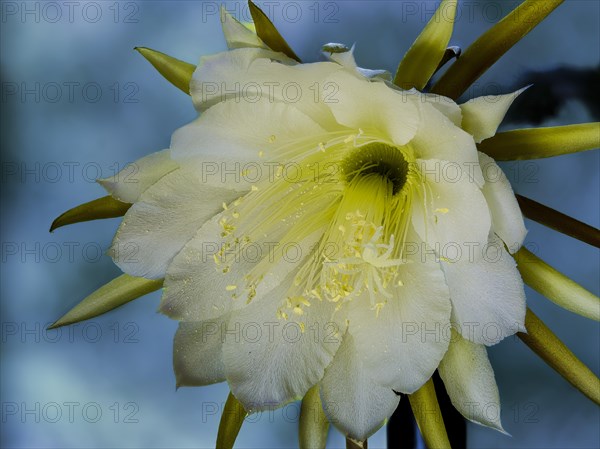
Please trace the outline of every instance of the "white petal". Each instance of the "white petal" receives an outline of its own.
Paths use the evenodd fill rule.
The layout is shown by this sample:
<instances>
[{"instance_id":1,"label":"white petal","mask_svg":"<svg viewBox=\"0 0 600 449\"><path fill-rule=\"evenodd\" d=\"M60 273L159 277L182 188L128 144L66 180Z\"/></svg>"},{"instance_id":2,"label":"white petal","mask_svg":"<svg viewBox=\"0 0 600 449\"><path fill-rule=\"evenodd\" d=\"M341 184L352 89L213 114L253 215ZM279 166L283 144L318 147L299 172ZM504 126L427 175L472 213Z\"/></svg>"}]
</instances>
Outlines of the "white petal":
<instances>
[{"instance_id":1,"label":"white petal","mask_svg":"<svg viewBox=\"0 0 600 449\"><path fill-rule=\"evenodd\" d=\"M527 88L527 87L510 94L502 95L492 95L475 98L461 105L460 105L463 117L462 124L462 128L473 136L477 143L495 135L496 131L514 100Z\"/></svg>"},{"instance_id":2,"label":"white petal","mask_svg":"<svg viewBox=\"0 0 600 449\"><path fill-rule=\"evenodd\" d=\"M373 370L366 366L359 358L355 346L357 340L347 333L343 338L342 343L331 364L327 369L321 384L321 395L324 409L330 422L340 430L344 435L359 441L364 441L384 424L397 408L400 398L390 387L384 387L376 383L370 376Z\"/></svg>"},{"instance_id":3,"label":"white petal","mask_svg":"<svg viewBox=\"0 0 600 449\"><path fill-rule=\"evenodd\" d=\"M355 298L350 304L348 333L354 338L354 344L371 378L380 384L403 393L412 393L422 386L432 375L446 351L450 335L450 319L451 309L450 296L443 273L437 262L416 257L400 267L396 282L401 281L403 285L395 288L393 292L394 297L389 299L377 316L375 311L370 308L368 298Z\"/></svg>"},{"instance_id":4,"label":"white petal","mask_svg":"<svg viewBox=\"0 0 600 449\"><path fill-rule=\"evenodd\" d=\"M489 209L484 196L477 184L454 162L431 159L429 160L417 160L417 166L420 170L425 181L424 186L413 189L412 208L412 224L422 240L428 243L431 248L444 257L457 251L464 252L474 245L480 248L484 247L487 243L491 225L491 219Z\"/></svg>"},{"instance_id":5,"label":"white petal","mask_svg":"<svg viewBox=\"0 0 600 449\"><path fill-rule=\"evenodd\" d=\"M488 358L485 346L476 344L460 337L457 333L453 332L453 337L447 352L439 366L439 372L452 403L457 410L466 418L475 423L494 428L504 433L500 418L500 405L499 394L493 370Z\"/></svg>"},{"instance_id":6,"label":"white petal","mask_svg":"<svg viewBox=\"0 0 600 449\"><path fill-rule=\"evenodd\" d=\"M172 136L171 145L172 157L183 166L195 167L203 182L215 186L223 186L240 191L247 191L254 184L273 175L274 170L273 161L278 159L278 149L287 144L311 136L322 135L326 131L306 115L293 106L263 98L255 103L227 101L217 104L206 111L196 120L176 131Z\"/></svg>"},{"instance_id":7,"label":"white petal","mask_svg":"<svg viewBox=\"0 0 600 449\"><path fill-rule=\"evenodd\" d=\"M223 4L221 7L221 23L224 35L229 49L244 48L248 47L253 48L261 48L266 50L270 50L257 35L257 34L246 27L232 16L226 9Z\"/></svg>"},{"instance_id":8,"label":"white petal","mask_svg":"<svg viewBox=\"0 0 600 449\"><path fill-rule=\"evenodd\" d=\"M505 243L511 254L519 250L525 238L527 232L521 211L510 183L500 167L497 165L493 159L483 153L479 153L479 159L485 182L482 191L490 209L492 220L492 229Z\"/></svg>"},{"instance_id":9,"label":"white petal","mask_svg":"<svg viewBox=\"0 0 600 449\"><path fill-rule=\"evenodd\" d=\"M115 236L109 253L117 265L127 274L154 279L163 278L170 262L203 223L221 210L223 202L228 203L238 197L239 193L232 191L205 185L193 171L186 169L177 169L162 178L144 192L136 203L127 212Z\"/></svg>"},{"instance_id":10,"label":"white petal","mask_svg":"<svg viewBox=\"0 0 600 449\"><path fill-rule=\"evenodd\" d=\"M226 328L229 318L228 314L218 319L198 322L181 322L175 335L173 345L173 363L177 387L186 386L203 386L224 381L225 377L222 359L222 330Z\"/></svg>"},{"instance_id":11,"label":"white petal","mask_svg":"<svg viewBox=\"0 0 600 449\"><path fill-rule=\"evenodd\" d=\"M422 98L424 98L426 102L434 107L448 118L457 126L461 127L462 117L462 112L460 106L450 98L440 95L428 93L421 93Z\"/></svg>"},{"instance_id":12,"label":"white petal","mask_svg":"<svg viewBox=\"0 0 600 449\"><path fill-rule=\"evenodd\" d=\"M414 149L416 157L420 159L434 159L450 161L441 173L442 175L454 177L456 170L462 171L469 179L473 179L478 186L483 186L484 182L479 163L477 149L473 137L458 127L445 115L437 109L433 103L426 102L420 104L421 121L417 133L409 145Z\"/></svg>"},{"instance_id":13,"label":"white petal","mask_svg":"<svg viewBox=\"0 0 600 449\"><path fill-rule=\"evenodd\" d=\"M415 103L414 95L394 90L383 83L372 82L358 78L345 71L339 71L328 81L335 84L337 91L334 98L328 104L338 122L343 125L357 130L361 129L365 131L370 130L375 131L378 135L382 135L397 145L404 145L412 139L417 131L419 122L418 109Z\"/></svg>"},{"instance_id":14,"label":"white petal","mask_svg":"<svg viewBox=\"0 0 600 449\"><path fill-rule=\"evenodd\" d=\"M301 399L308 390L322 379L325 369L331 362L340 344L343 333L340 323L334 321L333 314L335 304L327 301L315 301L308 307L303 307L304 312L301 316L290 312L288 320L277 318L277 309L285 304L285 299L294 279L292 274L262 301L253 301L241 311L232 313L223 348L223 353L226 376L232 391L248 411L271 409L293 400Z\"/></svg>"},{"instance_id":15,"label":"white petal","mask_svg":"<svg viewBox=\"0 0 600 449\"><path fill-rule=\"evenodd\" d=\"M257 59L264 58L268 61L272 60L286 61L290 60L284 54L258 48L240 48L208 56L203 56L193 75L190 85L190 93L196 109L202 111L219 102L228 99L239 102L243 91L256 97L256 92L267 88L262 82L276 78L257 79L249 73L250 66Z\"/></svg>"},{"instance_id":16,"label":"white petal","mask_svg":"<svg viewBox=\"0 0 600 449\"><path fill-rule=\"evenodd\" d=\"M114 198L127 203L134 203L146 189L155 183L166 174L176 169L179 165L171 158L169 149L153 153L138 160L134 164L129 164L122 170L114 176L107 178L97 180Z\"/></svg>"},{"instance_id":17,"label":"white petal","mask_svg":"<svg viewBox=\"0 0 600 449\"><path fill-rule=\"evenodd\" d=\"M297 268L310 254L310 250L323 232L315 233L298 244L299 257L289 258L281 257L282 246L272 244L278 241L279 235L269 235L265 241L252 242L236 255L233 263L226 266L216 264L213 256L220 251L225 240L220 235L223 228L218 224L222 215L218 215L204 224L173 260L167 271L160 308L161 312L174 319L186 321L197 321L218 317L232 310L244 308L249 294L244 277L264 258L271 260L279 260L264 277L262 281L257 285L253 302L258 302L280 284L290 272ZM283 232L285 228L281 227L279 231Z\"/></svg>"},{"instance_id":18,"label":"white petal","mask_svg":"<svg viewBox=\"0 0 600 449\"><path fill-rule=\"evenodd\" d=\"M524 321L526 308L524 285L515 262L499 239L489 241L488 247L476 248L474 256L466 253L461 258L452 263L442 262L452 302L452 323L459 329L462 336L476 343L490 346L515 333L525 331Z\"/></svg>"},{"instance_id":19,"label":"white petal","mask_svg":"<svg viewBox=\"0 0 600 449\"><path fill-rule=\"evenodd\" d=\"M324 52L328 59L339 64L345 68L350 72L361 78L374 79L391 80L391 73L385 70L372 70L358 67L354 57L354 51L355 47L354 44L349 51L344 52L332 53Z\"/></svg>"},{"instance_id":20,"label":"white petal","mask_svg":"<svg viewBox=\"0 0 600 449\"><path fill-rule=\"evenodd\" d=\"M329 62L298 64L281 53L256 48L242 48L202 58L200 64L194 73L190 86L191 94L196 108L201 111L221 101L257 103L260 99L266 99L271 102L280 102L293 106L301 111L325 128L331 127L339 129L327 104L332 101L336 101L336 85L332 82L327 83L327 78L335 72L345 70L337 64ZM269 123L278 119L270 118Z\"/></svg>"}]
</instances>

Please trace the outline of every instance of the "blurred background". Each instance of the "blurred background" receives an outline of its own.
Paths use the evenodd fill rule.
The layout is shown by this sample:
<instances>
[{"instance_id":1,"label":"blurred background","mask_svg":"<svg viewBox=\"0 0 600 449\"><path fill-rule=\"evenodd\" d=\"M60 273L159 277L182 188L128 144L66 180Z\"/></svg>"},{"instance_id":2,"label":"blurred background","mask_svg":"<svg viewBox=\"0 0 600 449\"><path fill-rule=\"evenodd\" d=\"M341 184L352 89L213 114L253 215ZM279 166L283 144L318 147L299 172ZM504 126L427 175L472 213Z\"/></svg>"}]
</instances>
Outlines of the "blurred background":
<instances>
[{"instance_id":1,"label":"blurred background","mask_svg":"<svg viewBox=\"0 0 600 449\"><path fill-rule=\"evenodd\" d=\"M144 155L168 147L171 133L197 116L188 96L167 83L132 47L147 46L196 64L201 56L225 50L217 11L221 3L208 1L1 2L0 46L1 105L1 355L2 448L213 448L221 410L229 389L225 384L176 391L171 362L175 322L156 313L160 294L151 294L95 320L50 332L45 327L95 289L121 273L104 254L118 225L117 219L75 225L48 233L51 220L70 207L104 195L94 179L112 174ZM598 87L600 2L568 0L512 50L471 89L469 96L504 93L534 82L502 127L506 129L540 124L545 126L598 121ZM600 446L600 409L579 393L514 337L488 350L501 393L503 425L512 437L473 424L468 427L469 448L588 448ZM356 43L355 57L361 67L395 69L396 65L435 10L436 2L368 1L258 1L304 61L319 60L321 45L327 42ZM600 188L598 151L548 160L503 164L516 191L598 227L600 223L598 201ZM530 249L597 295L599 288L599 253L594 248L528 221ZM528 289L529 305L595 373L599 373L600 331L598 324L562 310ZM297 447L298 403L279 410L250 417L241 430L237 448ZM461 1L452 44L466 48L476 37L516 6L518 1ZM225 2L227 9L241 19L250 19L246 3ZM385 427L368 441L371 448L385 447ZM335 430L330 433L330 447L344 447L343 437Z\"/></svg>"}]
</instances>

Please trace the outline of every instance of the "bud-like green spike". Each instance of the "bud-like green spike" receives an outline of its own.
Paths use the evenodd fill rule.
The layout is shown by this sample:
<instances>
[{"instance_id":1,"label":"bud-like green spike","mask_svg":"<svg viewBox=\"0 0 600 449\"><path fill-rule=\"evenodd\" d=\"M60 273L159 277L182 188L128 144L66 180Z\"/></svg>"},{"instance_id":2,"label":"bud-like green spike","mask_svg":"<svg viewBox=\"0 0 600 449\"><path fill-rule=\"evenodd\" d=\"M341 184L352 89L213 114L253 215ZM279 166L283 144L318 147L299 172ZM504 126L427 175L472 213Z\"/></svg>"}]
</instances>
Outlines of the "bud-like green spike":
<instances>
[{"instance_id":1,"label":"bud-like green spike","mask_svg":"<svg viewBox=\"0 0 600 449\"><path fill-rule=\"evenodd\" d=\"M415 88L421 92L437 69L445 53L452 34L457 4L457 0L443 0L437 10L403 58L398 67L393 83L405 90Z\"/></svg>"},{"instance_id":2,"label":"bud-like green spike","mask_svg":"<svg viewBox=\"0 0 600 449\"><path fill-rule=\"evenodd\" d=\"M168 55L145 47L135 47L136 50L153 65L164 78L188 95L190 94L190 82L196 67L192 64L179 60Z\"/></svg>"},{"instance_id":3,"label":"bud-like green spike","mask_svg":"<svg viewBox=\"0 0 600 449\"><path fill-rule=\"evenodd\" d=\"M600 248L600 230L544 205L526 197L520 195L516 195L519 206L524 215L528 218L593 246Z\"/></svg>"},{"instance_id":4,"label":"bud-like green spike","mask_svg":"<svg viewBox=\"0 0 600 449\"><path fill-rule=\"evenodd\" d=\"M299 62L301 62L300 58L294 52L264 12L250 0L249 1L249 8L256 30L258 37L270 48L275 51L283 53L289 57Z\"/></svg>"},{"instance_id":5,"label":"bud-like green spike","mask_svg":"<svg viewBox=\"0 0 600 449\"><path fill-rule=\"evenodd\" d=\"M84 299L68 312L48 328L52 329L86 320L100 315L118 307L124 304L161 288L163 284L163 280L151 280L140 277L134 277L127 274L123 274L100 288Z\"/></svg>"},{"instance_id":6,"label":"bud-like green spike","mask_svg":"<svg viewBox=\"0 0 600 449\"><path fill-rule=\"evenodd\" d=\"M242 404L236 399L234 395L230 392L225 405L219 425L216 445L216 449L232 449L247 413Z\"/></svg>"},{"instance_id":7,"label":"bud-like green spike","mask_svg":"<svg viewBox=\"0 0 600 449\"><path fill-rule=\"evenodd\" d=\"M113 218L123 216L131 206L132 204L119 201L109 195L77 206L65 212L54 220L50 228L50 232L60 227L71 224L99 219Z\"/></svg>"},{"instance_id":8,"label":"bud-like green spike","mask_svg":"<svg viewBox=\"0 0 600 449\"><path fill-rule=\"evenodd\" d=\"M426 447L430 449L445 448L450 448L450 444L436 394L433 379L430 378L419 390L408 396L412 410L424 440Z\"/></svg>"},{"instance_id":9,"label":"bud-like green spike","mask_svg":"<svg viewBox=\"0 0 600 449\"><path fill-rule=\"evenodd\" d=\"M503 55L561 4L565 0L525 0L519 6L477 39L447 71L433 87L432 92L456 99Z\"/></svg>"},{"instance_id":10,"label":"bud-like green spike","mask_svg":"<svg viewBox=\"0 0 600 449\"><path fill-rule=\"evenodd\" d=\"M527 330L527 334L521 333L517 334L522 341L526 344L549 365L576 388L593 401L600 406L600 381L589 368L582 363L563 343L531 310L527 309L525 321L525 326Z\"/></svg>"},{"instance_id":11,"label":"bud-like green spike","mask_svg":"<svg viewBox=\"0 0 600 449\"><path fill-rule=\"evenodd\" d=\"M587 318L600 321L600 299L595 295L549 265L529 251L523 246L515 255L518 269L525 283L558 305L564 308Z\"/></svg>"},{"instance_id":12,"label":"bud-like green spike","mask_svg":"<svg viewBox=\"0 0 600 449\"><path fill-rule=\"evenodd\" d=\"M299 425L299 449L325 449L326 445L329 428L329 422L324 412L320 397L319 386L315 385L307 392L302 401Z\"/></svg>"},{"instance_id":13,"label":"bud-like green spike","mask_svg":"<svg viewBox=\"0 0 600 449\"><path fill-rule=\"evenodd\" d=\"M536 159L556 156L600 148L600 122L591 123L542 128L521 129L498 133L494 136L478 144L479 151L487 154L494 159L502 161Z\"/></svg>"}]
</instances>

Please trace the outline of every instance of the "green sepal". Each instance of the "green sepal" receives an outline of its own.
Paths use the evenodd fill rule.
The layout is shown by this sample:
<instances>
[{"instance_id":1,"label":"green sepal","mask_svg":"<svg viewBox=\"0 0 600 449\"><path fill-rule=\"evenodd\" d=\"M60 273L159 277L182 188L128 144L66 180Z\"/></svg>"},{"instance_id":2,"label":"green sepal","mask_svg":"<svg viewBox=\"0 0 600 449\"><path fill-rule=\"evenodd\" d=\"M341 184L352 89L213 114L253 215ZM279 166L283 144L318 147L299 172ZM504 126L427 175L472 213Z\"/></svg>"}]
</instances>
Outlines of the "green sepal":
<instances>
[{"instance_id":1,"label":"green sepal","mask_svg":"<svg viewBox=\"0 0 600 449\"><path fill-rule=\"evenodd\" d=\"M218 430L216 445L216 449L231 449L233 448L238 435L247 413L243 406L230 391L221 418Z\"/></svg>"},{"instance_id":2,"label":"green sepal","mask_svg":"<svg viewBox=\"0 0 600 449\"><path fill-rule=\"evenodd\" d=\"M140 277L134 277L127 274L124 274L104 285L84 299L48 328L53 329L83 321L98 316L138 298L161 288L163 284L163 280L152 280Z\"/></svg>"},{"instance_id":3,"label":"green sepal","mask_svg":"<svg viewBox=\"0 0 600 449\"><path fill-rule=\"evenodd\" d=\"M121 202L109 195L77 206L65 212L55 219L52 224L49 231L52 232L56 229L63 226L72 224L100 219L113 218L123 216L131 206L133 204Z\"/></svg>"},{"instance_id":4,"label":"green sepal","mask_svg":"<svg viewBox=\"0 0 600 449\"><path fill-rule=\"evenodd\" d=\"M196 67L195 65L185 62L155 50L144 47L135 47L134 49L138 52L155 67L160 74L172 84L190 96L190 82Z\"/></svg>"},{"instance_id":5,"label":"green sepal","mask_svg":"<svg viewBox=\"0 0 600 449\"><path fill-rule=\"evenodd\" d=\"M408 396L416 421L424 440L426 447L431 449L438 448L450 448L450 443L447 434L443 418L436 394L433 380L431 377L420 389Z\"/></svg>"},{"instance_id":6,"label":"green sepal","mask_svg":"<svg viewBox=\"0 0 600 449\"><path fill-rule=\"evenodd\" d=\"M518 337L550 366L576 388L595 403L600 405L600 380L584 363L579 360L557 336L528 308L525 320L525 326L528 333L517 333Z\"/></svg>"},{"instance_id":7,"label":"green sepal","mask_svg":"<svg viewBox=\"0 0 600 449\"><path fill-rule=\"evenodd\" d=\"M517 194L516 197L520 208L524 216L553 229L596 247L600 249L600 230L531 199Z\"/></svg>"},{"instance_id":8,"label":"green sepal","mask_svg":"<svg viewBox=\"0 0 600 449\"><path fill-rule=\"evenodd\" d=\"M299 422L299 449L325 449L329 430L329 422L324 412L320 397L319 386L315 385L307 392L302 401Z\"/></svg>"},{"instance_id":9,"label":"green sepal","mask_svg":"<svg viewBox=\"0 0 600 449\"><path fill-rule=\"evenodd\" d=\"M600 122L590 123L542 128L533 128L513 130L499 133L492 137L481 142L478 146L478 150L498 161L526 160L552 157L600 148Z\"/></svg>"},{"instance_id":10,"label":"green sepal","mask_svg":"<svg viewBox=\"0 0 600 449\"><path fill-rule=\"evenodd\" d=\"M448 44L452 35L457 5L457 0L443 0L430 20L403 58L398 67L393 83L403 89L409 90L413 88L422 91L438 68L446 52Z\"/></svg>"},{"instance_id":11,"label":"green sepal","mask_svg":"<svg viewBox=\"0 0 600 449\"><path fill-rule=\"evenodd\" d=\"M564 0L526 0L477 39L432 87L432 92L449 97L456 100L501 57L559 6Z\"/></svg>"},{"instance_id":12,"label":"green sepal","mask_svg":"<svg viewBox=\"0 0 600 449\"><path fill-rule=\"evenodd\" d=\"M291 48L265 13L255 4L250 0L248 2L250 11L256 30L258 37L270 48L274 51L280 52L301 63L300 59Z\"/></svg>"},{"instance_id":13,"label":"green sepal","mask_svg":"<svg viewBox=\"0 0 600 449\"><path fill-rule=\"evenodd\" d=\"M524 247L522 247L515 255L515 259L517 263L517 267L525 283L544 296L559 306L572 312L585 317L596 321L600 321L600 298L555 269L539 258Z\"/></svg>"}]
</instances>

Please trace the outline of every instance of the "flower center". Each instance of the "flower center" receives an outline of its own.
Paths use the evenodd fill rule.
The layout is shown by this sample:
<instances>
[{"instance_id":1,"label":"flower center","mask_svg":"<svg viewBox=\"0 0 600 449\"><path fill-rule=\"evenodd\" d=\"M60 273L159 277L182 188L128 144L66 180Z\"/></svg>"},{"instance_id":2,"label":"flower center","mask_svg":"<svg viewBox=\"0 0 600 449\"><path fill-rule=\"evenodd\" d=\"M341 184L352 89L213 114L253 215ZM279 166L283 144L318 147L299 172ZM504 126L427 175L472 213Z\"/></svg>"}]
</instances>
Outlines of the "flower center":
<instances>
[{"instance_id":1,"label":"flower center","mask_svg":"<svg viewBox=\"0 0 600 449\"><path fill-rule=\"evenodd\" d=\"M348 184L350 184L358 177L363 177L373 175L377 175L392 184L392 195L398 194L402 189L406 183L409 170L409 166L404 156L403 152L400 148L381 142L372 142L354 149L348 157L344 159L341 166L341 170Z\"/></svg>"}]
</instances>

